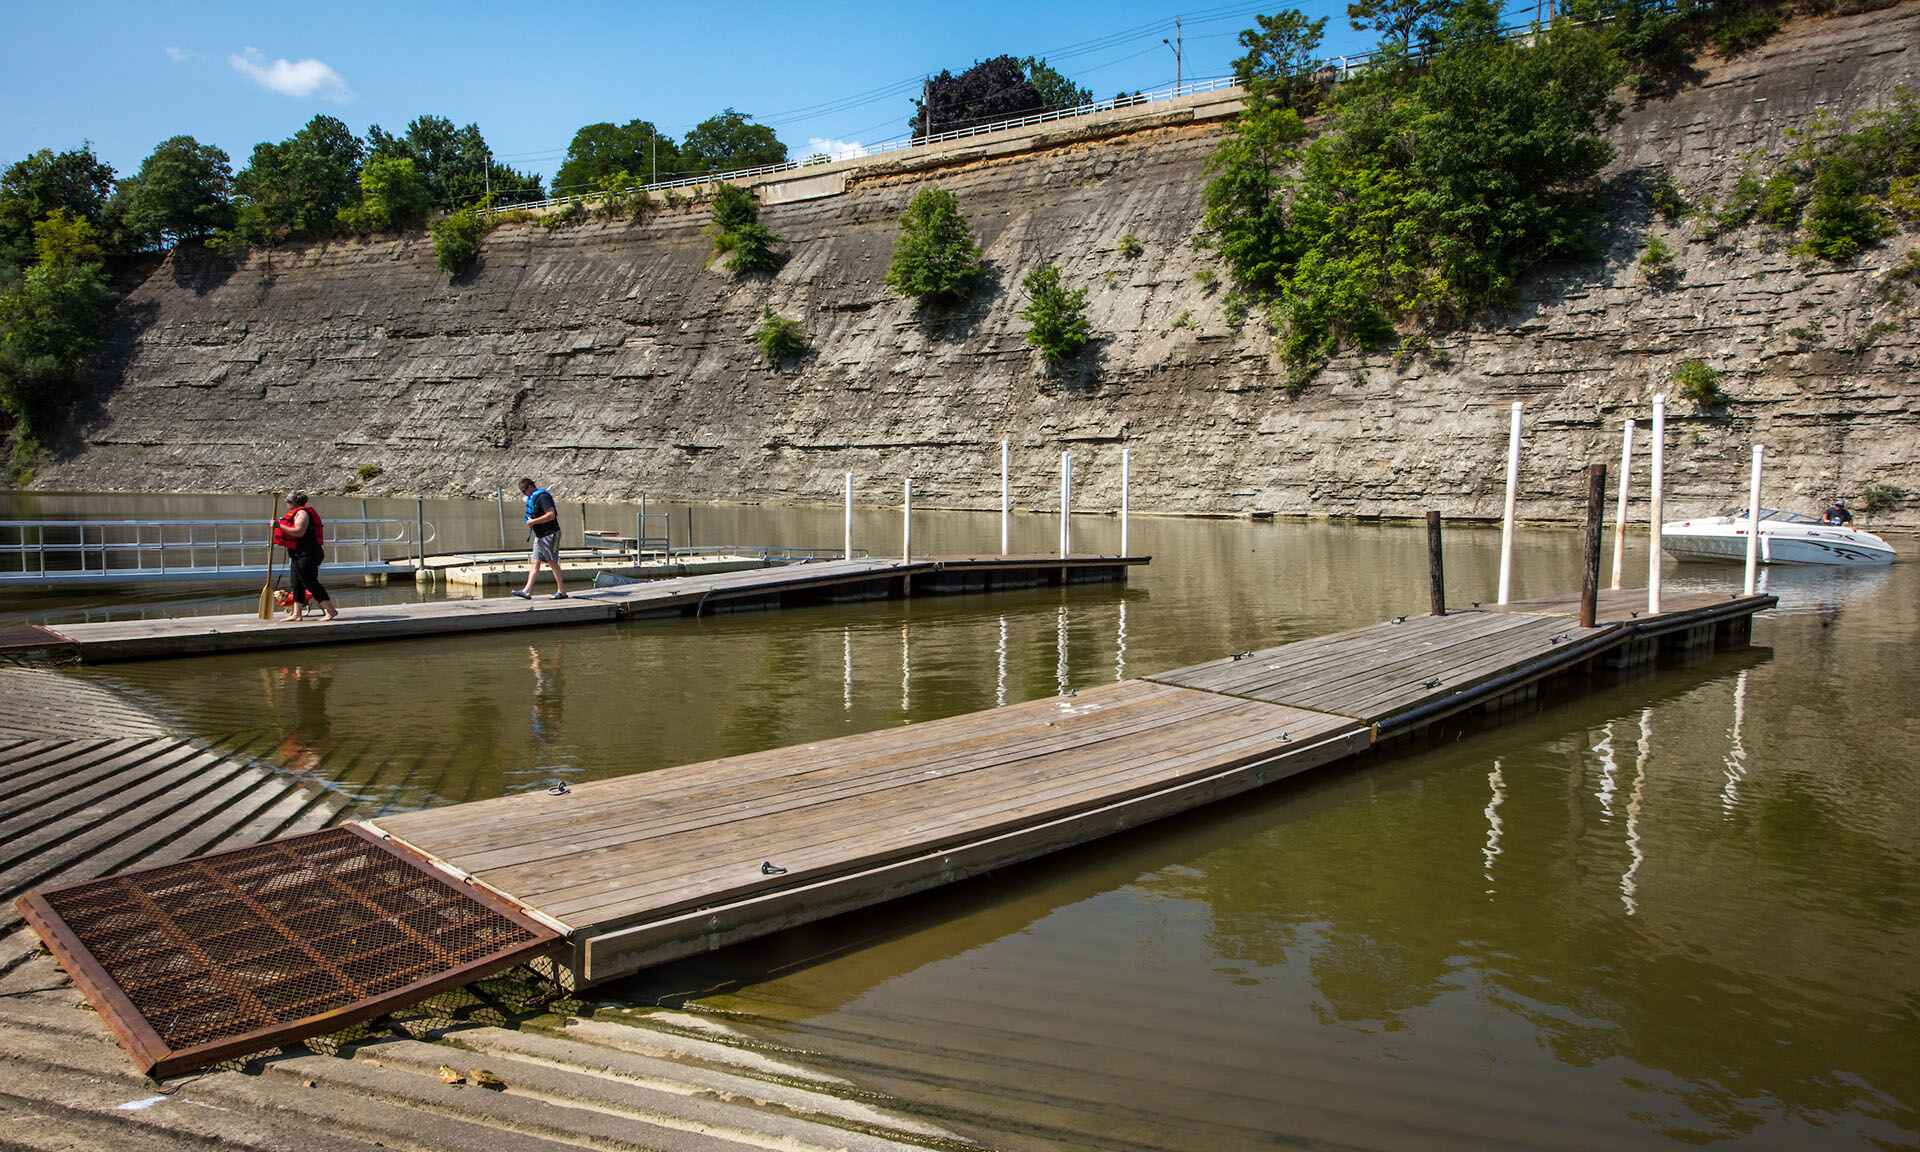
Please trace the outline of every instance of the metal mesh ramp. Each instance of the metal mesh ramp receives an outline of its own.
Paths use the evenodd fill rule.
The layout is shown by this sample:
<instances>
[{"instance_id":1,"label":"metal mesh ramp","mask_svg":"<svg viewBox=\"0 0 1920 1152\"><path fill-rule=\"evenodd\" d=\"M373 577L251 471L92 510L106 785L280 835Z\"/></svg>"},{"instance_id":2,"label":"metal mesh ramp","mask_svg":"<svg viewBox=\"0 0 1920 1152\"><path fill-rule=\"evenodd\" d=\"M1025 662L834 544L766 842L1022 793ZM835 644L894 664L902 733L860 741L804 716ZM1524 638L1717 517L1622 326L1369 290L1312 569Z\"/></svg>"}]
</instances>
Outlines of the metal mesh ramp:
<instances>
[{"instance_id":1,"label":"metal mesh ramp","mask_svg":"<svg viewBox=\"0 0 1920 1152\"><path fill-rule=\"evenodd\" d=\"M361 826L351 825L24 896L18 907L146 1073L162 1077L371 1019L547 951L561 937L488 889L460 882L404 848Z\"/></svg>"}]
</instances>

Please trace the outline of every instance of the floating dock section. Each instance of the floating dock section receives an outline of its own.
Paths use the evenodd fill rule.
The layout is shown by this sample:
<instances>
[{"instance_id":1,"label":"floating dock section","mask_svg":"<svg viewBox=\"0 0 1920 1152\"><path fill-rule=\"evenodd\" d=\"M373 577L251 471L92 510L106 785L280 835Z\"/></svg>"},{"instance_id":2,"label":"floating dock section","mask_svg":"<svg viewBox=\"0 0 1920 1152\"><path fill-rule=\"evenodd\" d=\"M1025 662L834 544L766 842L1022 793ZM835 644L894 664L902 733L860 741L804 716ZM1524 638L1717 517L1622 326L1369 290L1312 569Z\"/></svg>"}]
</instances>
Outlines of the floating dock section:
<instances>
[{"instance_id":1,"label":"floating dock section","mask_svg":"<svg viewBox=\"0 0 1920 1152\"><path fill-rule=\"evenodd\" d=\"M797 563L607 587L575 587L564 600L554 600L543 590L531 602L508 596L348 608L334 622L312 619L297 624L258 619L254 614L147 619L63 625L21 631L0 640L0 647L14 656L37 654L101 663L435 636L770 608L827 602L1101 582L1124 582L1130 568L1151 562L1148 556L1033 556L1029 555L843 560ZM543 577L542 589L551 589L550 577Z\"/></svg>"},{"instance_id":2,"label":"floating dock section","mask_svg":"<svg viewBox=\"0 0 1920 1152\"><path fill-rule=\"evenodd\" d=\"M1663 612L1649 615L1634 593L1605 596L1595 627L1579 627L1572 599L1408 618L1010 707L616 779L381 818L318 852L319 868L340 867L336 884L310 883L316 903L232 899L181 880L179 870L124 875L110 892L66 889L31 895L23 907L101 1010L126 1013L125 981L145 979L156 958L192 952L186 967L209 973L199 996L261 996L313 968L334 967L354 979L337 983L333 999L309 998L277 1024L252 1022L244 1039L194 1034L207 1052L319 1031L332 1022L402 1005L410 989L443 986L463 964L535 957L572 985L585 985L940 885L1127 829L1355 755L1467 709L1495 709L1530 699L1544 683L1647 662L1667 650L1745 646L1754 613L1776 604L1774 596L1668 595ZM368 926L336 909L342 901L381 902L420 933L457 921L494 924L498 945L480 961L429 957L401 938L368 952ZM248 859L209 867L241 895L290 892L305 882ZM104 900L128 921L106 930L48 918ZM130 932L157 950L118 961L112 950ZM423 888L411 863L424 862L448 882ZM151 1028L176 1004L161 998L161 1018L133 1003ZM281 840L287 869L304 850ZM380 965L407 960L406 982Z\"/></svg>"}]
</instances>

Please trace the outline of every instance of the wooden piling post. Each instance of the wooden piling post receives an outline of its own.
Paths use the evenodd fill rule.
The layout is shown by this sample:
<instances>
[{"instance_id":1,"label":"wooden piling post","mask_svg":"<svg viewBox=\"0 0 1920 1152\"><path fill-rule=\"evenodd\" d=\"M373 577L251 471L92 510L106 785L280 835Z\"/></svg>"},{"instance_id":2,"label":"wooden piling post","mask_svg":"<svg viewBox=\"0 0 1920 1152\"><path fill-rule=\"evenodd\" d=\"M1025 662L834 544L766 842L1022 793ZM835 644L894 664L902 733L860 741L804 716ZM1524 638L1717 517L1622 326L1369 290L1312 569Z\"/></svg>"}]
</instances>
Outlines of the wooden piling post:
<instances>
[{"instance_id":1,"label":"wooden piling post","mask_svg":"<svg viewBox=\"0 0 1920 1152\"><path fill-rule=\"evenodd\" d=\"M1579 614L1580 627L1594 628L1597 618L1597 599L1599 590L1603 519L1607 468L1605 464L1593 464L1588 471L1588 487L1584 574Z\"/></svg>"},{"instance_id":2,"label":"wooden piling post","mask_svg":"<svg viewBox=\"0 0 1920 1152\"><path fill-rule=\"evenodd\" d=\"M1123 557L1129 554L1129 541L1128 537L1130 464L1130 449L1123 447L1121 461L1120 526L1120 540L1119 555Z\"/></svg>"},{"instance_id":3,"label":"wooden piling post","mask_svg":"<svg viewBox=\"0 0 1920 1152\"><path fill-rule=\"evenodd\" d=\"M503 489L496 489L496 507L498 523L499 547L504 551L507 546L507 533L504 506L504 493Z\"/></svg>"},{"instance_id":4,"label":"wooden piling post","mask_svg":"<svg viewBox=\"0 0 1920 1152\"><path fill-rule=\"evenodd\" d=\"M852 527L854 478L852 472L846 472L844 478L843 547L844 559L853 560L853 531Z\"/></svg>"},{"instance_id":5,"label":"wooden piling post","mask_svg":"<svg viewBox=\"0 0 1920 1152\"><path fill-rule=\"evenodd\" d=\"M903 490L903 533L902 556L903 561L910 560L911 552L911 513L912 481L910 477L904 481Z\"/></svg>"},{"instance_id":6,"label":"wooden piling post","mask_svg":"<svg viewBox=\"0 0 1920 1152\"><path fill-rule=\"evenodd\" d=\"M1429 510L1426 514L1431 608L1432 616L1446 616L1444 567L1443 563L1441 514L1436 510Z\"/></svg>"}]
</instances>

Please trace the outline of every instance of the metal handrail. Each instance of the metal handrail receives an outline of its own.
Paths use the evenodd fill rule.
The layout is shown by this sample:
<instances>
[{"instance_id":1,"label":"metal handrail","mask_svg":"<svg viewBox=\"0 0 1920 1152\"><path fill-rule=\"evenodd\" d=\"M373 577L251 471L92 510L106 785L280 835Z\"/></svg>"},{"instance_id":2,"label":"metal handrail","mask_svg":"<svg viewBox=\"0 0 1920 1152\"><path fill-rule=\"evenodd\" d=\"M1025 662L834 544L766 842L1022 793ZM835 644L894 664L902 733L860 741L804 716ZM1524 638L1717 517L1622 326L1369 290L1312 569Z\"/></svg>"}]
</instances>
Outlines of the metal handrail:
<instances>
[{"instance_id":1,"label":"metal handrail","mask_svg":"<svg viewBox=\"0 0 1920 1152\"><path fill-rule=\"evenodd\" d=\"M218 577L265 570L267 566L271 524L257 519L174 519L44 520L0 520L0 582L33 582L112 577L123 578L201 576ZM385 568L390 551L409 557L415 553L415 524L402 518L350 517L327 520L327 547L332 567ZM429 543L437 534L429 525L424 535Z\"/></svg>"}]
</instances>

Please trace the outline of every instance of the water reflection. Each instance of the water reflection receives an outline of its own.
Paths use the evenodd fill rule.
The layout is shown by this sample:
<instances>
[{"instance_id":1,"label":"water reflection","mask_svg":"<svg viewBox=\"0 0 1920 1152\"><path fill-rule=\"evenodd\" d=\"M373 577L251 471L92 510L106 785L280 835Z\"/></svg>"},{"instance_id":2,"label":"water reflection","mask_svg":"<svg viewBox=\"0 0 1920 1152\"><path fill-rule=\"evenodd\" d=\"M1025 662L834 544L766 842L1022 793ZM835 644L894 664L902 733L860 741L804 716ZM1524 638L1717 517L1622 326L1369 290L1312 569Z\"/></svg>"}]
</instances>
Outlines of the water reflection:
<instances>
[{"instance_id":1,"label":"water reflection","mask_svg":"<svg viewBox=\"0 0 1920 1152\"><path fill-rule=\"evenodd\" d=\"M1745 700L1748 679L1747 672L1743 670L1736 676L1733 697L1733 716L1729 736L1730 747L1725 760L1726 780L1721 792L1723 812L1730 817L1739 802L1739 787L1747 773L1747 756L1742 733L1744 722Z\"/></svg>"},{"instance_id":2,"label":"water reflection","mask_svg":"<svg viewBox=\"0 0 1920 1152\"><path fill-rule=\"evenodd\" d=\"M1493 768L1487 776L1491 797L1483 812L1487 822L1487 831L1483 857L1484 866L1483 875L1487 883L1486 894L1490 897L1495 893L1493 870L1496 858L1501 854L1500 841L1502 826L1498 811L1505 798L1505 784L1500 761L1496 758Z\"/></svg>"},{"instance_id":3,"label":"water reflection","mask_svg":"<svg viewBox=\"0 0 1920 1152\"><path fill-rule=\"evenodd\" d=\"M1626 806L1626 842L1630 863L1618 882L1621 900L1627 915L1632 916L1637 910L1637 875L1644 858L1639 833L1639 820L1643 798L1647 767L1652 745L1652 709L1641 710L1633 781Z\"/></svg>"}]
</instances>

